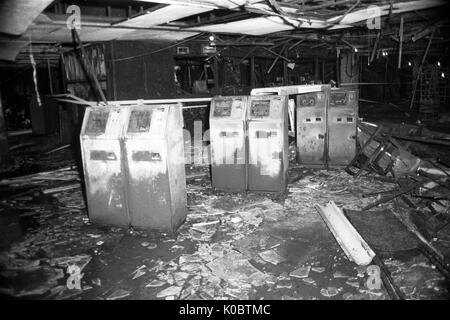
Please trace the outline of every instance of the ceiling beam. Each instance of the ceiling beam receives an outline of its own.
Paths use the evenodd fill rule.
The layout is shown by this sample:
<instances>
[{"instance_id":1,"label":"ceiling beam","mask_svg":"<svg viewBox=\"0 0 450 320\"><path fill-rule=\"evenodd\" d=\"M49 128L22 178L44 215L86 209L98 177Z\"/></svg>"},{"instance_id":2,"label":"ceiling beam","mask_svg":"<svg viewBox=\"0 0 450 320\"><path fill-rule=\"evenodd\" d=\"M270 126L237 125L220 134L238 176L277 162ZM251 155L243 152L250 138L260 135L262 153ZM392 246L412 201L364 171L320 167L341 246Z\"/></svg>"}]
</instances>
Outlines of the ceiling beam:
<instances>
[{"instance_id":1,"label":"ceiling beam","mask_svg":"<svg viewBox=\"0 0 450 320\"><path fill-rule=\"evenodd\" d=\"M149 27L167 23L172 21L206 12L213 10L214 9L201 7L196 7L181 5L169 5L162 8L159 8L155 10L149 11L126 20L121 22L115 23L115 26L125 26L129 27L144 26Z\"/></svg>"},{"instance_id":2,"label":"ceiling beam","mask_svg":"<svg viewBox=\"0 0 450 320\"><path fill-rule=\"evenodd\" d=\"M327 20L330 25L335 25L328 29L337 29L353 24L367 21L373 17L374 12L369 8L370 7L358 10L349 13L345 15L341 15ZM443 0L416 0L414 1L410 1L400 2L393 4L392 10L392 14L399 14L401 13L427 9L442 6L444 6L447 2ZM378 5L380 16L385 16L391 14L391 7L389 3L384 5Z\"/></svg>"}]
</instances>

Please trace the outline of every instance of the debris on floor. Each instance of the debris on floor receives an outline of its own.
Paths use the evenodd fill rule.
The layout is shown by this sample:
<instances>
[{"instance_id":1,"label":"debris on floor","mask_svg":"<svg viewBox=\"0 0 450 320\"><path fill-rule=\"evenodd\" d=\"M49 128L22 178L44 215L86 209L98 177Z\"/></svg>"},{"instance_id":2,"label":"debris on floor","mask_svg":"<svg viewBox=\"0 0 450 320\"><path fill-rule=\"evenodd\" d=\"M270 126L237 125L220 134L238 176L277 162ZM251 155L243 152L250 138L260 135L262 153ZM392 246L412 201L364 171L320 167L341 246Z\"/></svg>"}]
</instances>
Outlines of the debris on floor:
<instances>
[{"instance_id":1,"label":"debris on floor","mask_svg":"<svg viewBox=\"0 0 450 320\"><path fill-rule=\"evenodd\" d=\"M320 292L323 296L327 297L331 297L335 296L340 293L338 292L341 291L337 288L333 287L327 287L329 288L324 288L320 290Z\"/></svg>"},{"instance_id":2,"label":"debris on floor","mask_svg":"<svg viewBox=\"0 0 450 320\"><path fill-rule=\"evenodd\" d=\"M120 289L119 289L115 291L105 299L108 300L117 300L125 298L129 296L130 294L130 292L126 290Z\"/></svg>"},{"instance_id":3,"label":"debris on floor","mask_svg":"<svg viewBox=\"0 0 450 320\"><path fill-rule=\"evenodd\" d=\"M180 299L184 300L207 299L373 299L390 299L384 285L378 290L371 290L366 287L368 279L367 266L357 267L347 256L317 211L315 205L325 206L331 200L341 209L346 217L382 260L396 285L408 299L448 299L447 280L438 267L420 250L420 241L399 226L403 225L393 213L401 214L409 221L415 219L403 212L405 203L394 200L380 203L376 211L361 211L373 203L373 197L400 187L397 181L368 170L357 178L341 170L323 170L292 167L288 173L298 178L289 185L287 194L283 197L260 193L220 193L212 190L207 167L195 167L195 179L188 180L187 193L189 212L186 221L174 236L114 227L101 227L91 224L88 218L81 188L71 189L79 180L78 172L73 165L24 178L8 178L0 183L9 188L14 184L22 189L14 189L15 196L5 196L0 203L0 215L15 211L23 233L0 252L1 295L42 299ZM431 245L443 253L450 244L444 227L427 236ZM78 266L81 273L80 289L69 289L67 285L70 275L67 271L68 266ZM424 201L416 207L445 214L448 204L443 200L427 207ZM405 246L402 241L408 237L416 239L413 246ZM389 230L390 236L379 235L384 230ZM61 188L55 193L41 191ZM364 219L366 212L373 215ZM404 193L409 199L413 195Z\"/></svg>"},{"instance_id":4,"label":"debris on floor","mask_svg":"<svg viewBox=\"0 0 450 320\"><path fill-rule=\"evenodd\" d=\"M259 255L263 260L272 264L276 265L286 260L278 254L275 250L271 249L270 250L264 251L259 253Z\"/></svg>"},{"instance_id":5,"label":"debris on floor","mask_svg":"<svg viewBox=\"0 0 450 320\"><path fill-rule=\"evenodd\" d=\"M307 278L309 275L310 269L311 271L311 266L305 266L307 267L302 267L295 270L290 273L290 277L299 278Z\"/></svg>"}]
</instances>

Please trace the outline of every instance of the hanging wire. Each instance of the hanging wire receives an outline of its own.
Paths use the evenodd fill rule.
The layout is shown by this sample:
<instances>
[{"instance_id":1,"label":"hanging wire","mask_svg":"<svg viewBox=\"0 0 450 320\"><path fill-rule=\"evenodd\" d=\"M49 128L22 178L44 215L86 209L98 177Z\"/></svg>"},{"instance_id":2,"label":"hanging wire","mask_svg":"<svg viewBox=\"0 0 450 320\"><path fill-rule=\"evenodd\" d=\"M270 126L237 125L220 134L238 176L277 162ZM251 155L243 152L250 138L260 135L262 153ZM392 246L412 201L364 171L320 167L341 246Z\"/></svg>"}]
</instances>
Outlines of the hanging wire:
<instances>
[{"instance_id":1,"label":"hanging wire","mask_svg":"<svg viewBox=\"0 0 450 320\"><path fill-rule=\"evenodd\" d=\"M32 44L30 43L29 55L31 66L32 64L33 72L33 80L36 94L38 106L41 107L42 105L41 98L40 100L40 95L38 87L37 76L36 62L35 62L33 53L32 52Z\"/></svg>"}]
</instances>

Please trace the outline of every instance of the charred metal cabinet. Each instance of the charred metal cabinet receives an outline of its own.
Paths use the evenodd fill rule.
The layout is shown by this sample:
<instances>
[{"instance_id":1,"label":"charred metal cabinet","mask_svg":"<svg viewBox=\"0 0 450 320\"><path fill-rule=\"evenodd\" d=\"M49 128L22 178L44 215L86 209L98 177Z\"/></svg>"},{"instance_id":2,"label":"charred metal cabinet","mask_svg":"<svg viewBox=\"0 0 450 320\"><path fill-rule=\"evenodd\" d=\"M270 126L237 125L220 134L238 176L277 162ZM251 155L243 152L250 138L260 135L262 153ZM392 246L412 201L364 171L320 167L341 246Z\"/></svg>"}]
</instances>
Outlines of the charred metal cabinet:
<instances>
[{"instance_id":1,"label":"charred metal cabinet","mask_svg":"<svg viewBox=\"0 0 450 320\"><path fill-rule=\"evenodd\" d=\"M288 96L281 96L269 95L267 96L250 96L247 111L248 157L248 189L255 191L263 191L284 192L287 185L287 171L289 163L288 154L288 119L287 115L288 103Z\"/></svg>"},{"instance_id":2,"label":"charred metal cabinet","mask_svg":"<svg viewBox=\"0 0 450 320\"><path fill-rule=\"evenodd\" d=\"M131 226L143 229L152 229L165 232L174 232L185 220L187 212L186 188L184 159L182 105L172 104L173 105L139 106L131 106L126 108L127 115L124 136L124 151L125 171L127 178L127 197Z\"/></svg>"},{"instance_id":3,"label":"charred metal cabinet","mask_svg":"<svg viewBox=\"0 0 450 320\"><path fill-rule=\"evenodd\" d=\"M211 164L212 186L217 189L233 191L234 190L246 190L247 184L246 134L245 129L247 98L246 96L217 96L212 99L210 111L210 135L211 157Z\"/></svg>"},{"instance_id":4,"label":"charred metal cabinet","mask_svg":"<svg viewBox=\"0 0 450 320\"><path fill-rule=\"evenodd\" d=\"M328 111L328 165L334 167L347 166L356 154L356 146L358 111L358 90L354 90L332 89L330 92L330 101Z\"/></svg>"},{"instance_id":5,"label":"charred metal cabinet","mask_svg":"<svg viewBox=\"0 0 450 320\"><path fill-rule=\"evenodd\" d=\"M105 225L128 226L129 220L125 192L125 177L122 169L123 165L121 150L121 140L123 131L124 119L124 113L123 109L115 107L92 107L86 109L83 122L80 138L82 156L88 208L90 220L95 223Z\"/></svg>"},{"instance_id":6,"label":"charred metal cabinet","mask_svg":"<svg viewBox=\"0 0 450 320\"><path fill-rule=\"evenodd\" d=\"M327 112L330 90L326 87L323 91L304 94L297 96L297 122L296 129L297 151L297 162L305 166L314 167L325 167L327 163Z\"/></svg>"}]
</instances>

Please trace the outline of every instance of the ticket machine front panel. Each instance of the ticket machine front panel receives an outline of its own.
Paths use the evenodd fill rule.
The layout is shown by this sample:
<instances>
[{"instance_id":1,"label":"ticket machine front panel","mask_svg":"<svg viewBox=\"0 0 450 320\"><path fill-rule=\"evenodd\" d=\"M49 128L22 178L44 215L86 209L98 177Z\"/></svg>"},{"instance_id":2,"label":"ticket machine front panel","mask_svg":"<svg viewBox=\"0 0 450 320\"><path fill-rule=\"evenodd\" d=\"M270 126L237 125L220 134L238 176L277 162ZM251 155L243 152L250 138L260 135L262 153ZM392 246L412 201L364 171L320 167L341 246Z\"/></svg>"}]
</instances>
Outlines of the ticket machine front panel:
<instances>
[{"instance_id":1,"label":"ticket machine front panel","mask_svg":"<svg viewBox=\"0 0 450 320\"><path fill-rule=\"evenodd\" d=\"M185 198L184 150L178 146L183 144L182 122L175 118L170 105L162 106L144 106L130 107L129 112L124 143L125 147L126 170L128 182L127 189L131 225L136 228L151 229L168 232L174 231L185 218L179 219L174 215L187 212L176 208L176 204L181 203L176 197ZM184 189L172 188L170 172L177 169L172 165L176 159L177 166L183 166L178 179L180 185L184 185ZM169 146L170 134L180 140L176 147L177 154L170 153ZM177 125L168 130L169 123L176 121Z\"/></svg>"},{"instance_id":2,"label":"ticket machine front panel","mask_svg":"<svg viewBox=\"0 0 450 320\"><path fill-rule=\"evenodd\" d=\"M247 175L246 160L245 125L247 97L241 96L230 96L226 97L216 97L212 100L210 114L210 135L212 184L214 188L224 190L245 190L247 183L246 175Z\"/></svg>"},{"instance_id":3,"label":"ticket machine front panel","mask_svg":"<svg viewBox=\"0 0 450 320\"><path fill-rule=\"evenodd\" d=\"M326 147L327 119L326 115L328 100L328 91L324 92L309 93L297 96L297 151L297 163L307 166L326 166Z\"/></svg>"},{"instance_id":4,"label":"ticket machine front panel","mask_svg":"<svg viewBox=\"0 0 450 320\"><path fill-rule=\"evenodd\" d=\"M248 129L248 190L282 192L286 189L286 174L288 166L288 155L287 110L288 96L255 96L249 98L248 117L247 125Z\"/></svg>"},{"instance_id":5,"label":"ticket machine front panel","mask_svg":"<svg viewBox=\"0 0 450 320\"><path fill-rule=\"evenodd\" d=\"M335 89L330 91L330 101L328 113L328 161L330 166L346 166L355 157L356 153L357 122L358 120L358 90L345 90Z\"/></svg>"},{"instance_id":6,"label":"ticket machine front panel","mask_svg":"<svg viewBox=\"0 0 450 320\"><path fill-rule=\"evenodd\" d=\"M125 192L125 178L122 169L121 142L124 122L123 121L123 109L111 107L99 108L88 108L85 113L80 139L81 146L89 216L92 222L105 225L127 226L129 222Z\"/></svg>"}]
</instances>

